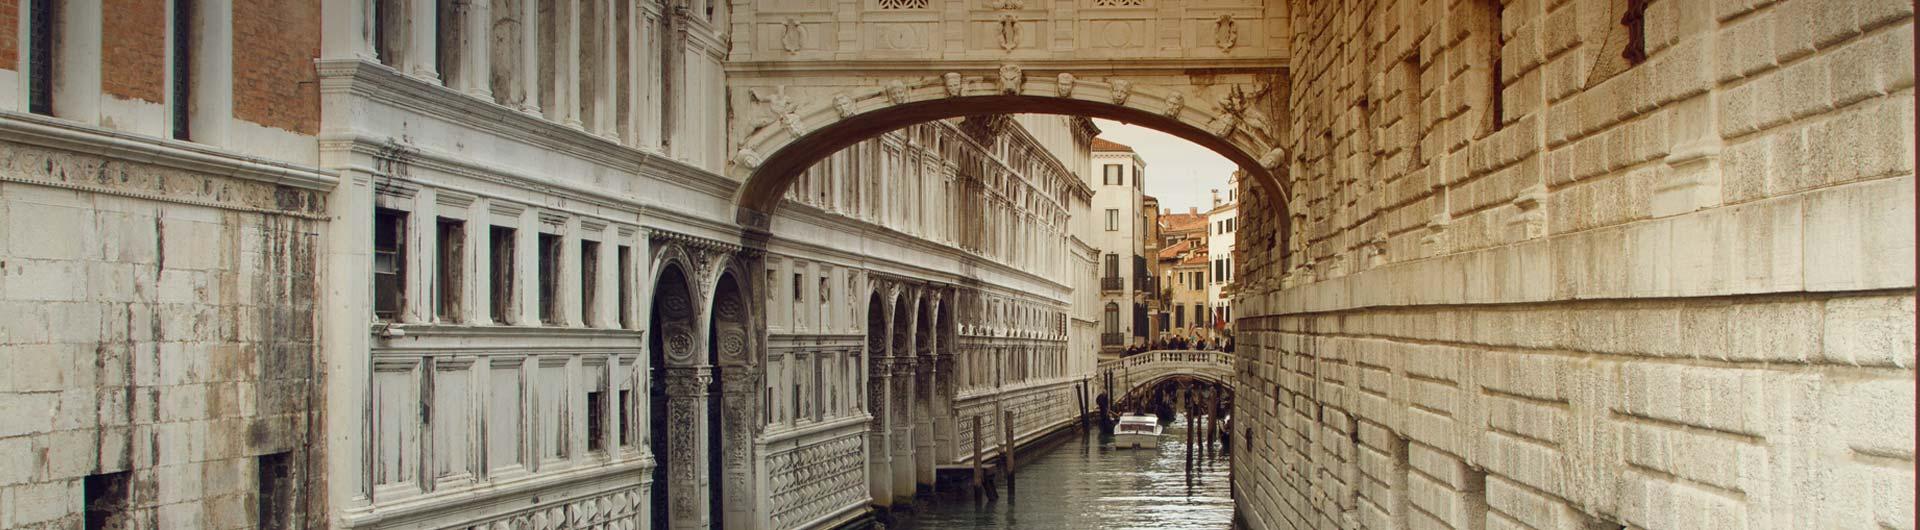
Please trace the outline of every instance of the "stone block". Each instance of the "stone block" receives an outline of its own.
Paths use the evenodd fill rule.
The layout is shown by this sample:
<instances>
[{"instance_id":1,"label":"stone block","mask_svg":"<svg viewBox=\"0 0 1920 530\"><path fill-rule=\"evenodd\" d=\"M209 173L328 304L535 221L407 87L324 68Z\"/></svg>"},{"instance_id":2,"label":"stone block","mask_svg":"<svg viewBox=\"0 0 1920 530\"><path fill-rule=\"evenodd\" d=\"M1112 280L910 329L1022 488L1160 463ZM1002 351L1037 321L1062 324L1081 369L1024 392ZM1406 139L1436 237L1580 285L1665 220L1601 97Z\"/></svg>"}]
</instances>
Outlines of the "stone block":
<instances>
[{"instance_id":1,"label":"stone block","mask_svg":"<svg viewBox=\"0 0 1920 530\"><path fill-rule=\"evenodd\" d=\"M1887 94L1900 89L1913 87L1914 80L1912 68L1896 66L1913 64L1913 26L1907 25L1869 35L1832 52L1828 62L1832 80L1833 104L1843 106L1868 98Z\"/></svg>"},{"instance_id":2,"label":"stone block","mask_svg":"<svg viewBox=\"0 0 1920 530\"><path fill-rule=\"evenodd\" d=\"M1808 290L1820 291L1910 287L1914 285L1914 220L1913 177L1909 175L1828 189L1808 195L1805 212L1803 246L1805 285Z\"/></svg>"},{"instance_id":3,"label":"stone block","mask_svg":"<svg viewBox=\"0 0 1920 530\"><path fill-rule=\"evenodd\" d=\"M96 240L92 216L87 210L73 207L48 205L15 201L6 208L6 225L14 231L9 235L7 251L10 257L56 260L98 259L99 246Z\"/></svg>"},{"instance_id":4,"label":"stone block","mask_svg":"<svg viewBox=\"0 0 1920 530\"><path fill-rule=\"evenodd\" d=\"M5 515L5 522L11 527L26 528L63 519L83 512L83 494L80 480L63 480L15 485L0 491L11 502L7 504L10 509ZM79 526L78 517L73 517L73 526Z\"/></svg>"},{"instance_id":5,"label":"stone block","mask_svg":"<svg viewBox=\"0 0 1920 530\"><path fill-rule=\"evenodd\" d=\"M1821 353L1827 361L1862 366L1886 366L1912 369L1915 365L1915 299L1909 296L1888 297L1850 297L1829 299L1824 305Z\"/></svg>"},{"instance_id":6,"label":"stone block","mask_svg":"<svg viewBox=\"0 0 1920 530\"><path fill-rule=\"evenodd\" d=\"M1716 61L1719 82L1726 82L1774 67L1774 47L1772 39L1775 35L1771 13L1764 13L1740 20L1720 28L1716 45L1717 56Z\"/></svg>"},{"instance_id":7,"label":"stone block","mask_svg":"<svg viewBox=\"0 0 1920 530\"><path fill-rule=\"evenodd\" d=\"M1736 303L1727 319L1739 331L1732 334L1732 343L1728 348L1728 356L1735 361L1773 361L1777 363L1808 363L1820 355L1820 303L1816 301L1764 301L1764 303Z\"/></svg>"}]
</instances>

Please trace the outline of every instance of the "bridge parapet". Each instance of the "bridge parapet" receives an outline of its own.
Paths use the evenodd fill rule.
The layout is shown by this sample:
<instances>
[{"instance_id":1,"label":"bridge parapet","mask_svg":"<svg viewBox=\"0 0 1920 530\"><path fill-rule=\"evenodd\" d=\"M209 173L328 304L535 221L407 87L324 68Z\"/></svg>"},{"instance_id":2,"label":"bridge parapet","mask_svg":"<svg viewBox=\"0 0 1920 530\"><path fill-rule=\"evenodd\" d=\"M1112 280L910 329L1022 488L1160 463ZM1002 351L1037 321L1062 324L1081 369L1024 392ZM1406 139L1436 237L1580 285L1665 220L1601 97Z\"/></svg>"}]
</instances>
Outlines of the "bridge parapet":
<instances>
[{"instance_id":1,"label":"bridge parapet","mask_svg":"<svg viewBox=\"0 0 1920 530\"><path fill-rule=\"evenodd\" d=\"M1099 381L1111 381L1112 386L1109 390L1114 394L1125 395L1140 388L1171 376L1184 375L1224 383L1230 382L1235 360L1234 354L1215 351L1183 350L1154 350L1115 360L1103 361L1097 366Z\"/></svg>"}]
</instances>

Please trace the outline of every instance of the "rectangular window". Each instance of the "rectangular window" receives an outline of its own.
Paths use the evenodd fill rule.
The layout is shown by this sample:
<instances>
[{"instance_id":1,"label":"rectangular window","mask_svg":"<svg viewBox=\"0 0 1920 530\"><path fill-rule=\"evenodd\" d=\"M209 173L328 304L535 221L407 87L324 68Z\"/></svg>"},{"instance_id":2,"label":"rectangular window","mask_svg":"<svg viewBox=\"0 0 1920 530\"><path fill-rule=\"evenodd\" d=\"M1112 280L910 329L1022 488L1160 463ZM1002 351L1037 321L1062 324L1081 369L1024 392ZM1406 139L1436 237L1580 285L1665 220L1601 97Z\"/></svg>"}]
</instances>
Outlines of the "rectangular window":
<instances>
[{"instance_id":1,"label":"rectangular window","mask_svg":"<svg viewBox=\"0 0 1920 530\"><path fill-rule=\"evenodd\" d=\"M83 483L85 526L87 530L97 530L132 528L136 526L129 513L131 494L131 473L126 471L85 476Z\"/></svg>"},{"instance_id":2,"label":"rectangular window","mask_svg":"<svg viewBox=\"0 0 1920 530\"><path fill-rule=\"evenodd\" d=\"M1186 328L1186 311L1184 306L1176 306L1174 314L1174 324L1176 328Z\"/></svg>"},{"instance_id":3,"label":"rectangular window","mask_svg":"<svg viewBox=\"0 0 1920 530\"><path fill-rule=\"evenodd\" d=\"M537 255L538 261L538 315L540 322L546 325L554 325L558 323L559 315L557 298L560 266L559 262L561 251L562 238L558 235L542 233L538 235Z\"/></svg>"},{"instance_id":4,"label":"rectangular window","mask_svg":"<svg viewBox=\"0 0 1920 530\"><path fill-rule=\"evenodd\" d=\"M1111 278L1119 277L1118 264L1118 254L1106 254L1104 266L1105 273L1104 277Z\"/></svg>"},{"instance_id":5,"label":"rectangular window","mask_svg":"<svg viewBox=\"0 0 1920 530\"><path fill-rule=\"evenodd\" d=\"M516 229L498 226L490 226L489 262L491 274L489 280L490 306L490 318L497 324L507 324L512 322L513 294L515 286L515 243L517 235Z\"/></svg>"},{"instance_id":6,"label":"rectangular window","mask_svg":"<svg viewBox=\"0 0 1920 530\"><path fill-rule=\"evenodd\" d=\"M1104 165L1104 185L1124 185L1124 171L1123 166L1115 164Z\"/></svg>"},{"instance_id":7,"label":"rectangular window","mask_svg":"<svg viewBox=\"0 0 1920 530\"><path fill-rule=\"evenodd\" d=\"M55 65L55 53L54 46L57 41L58 23L57 11L60 0L30 0L29 27L29 113L52 116L53 80Z\"/></svg>"},{"instance_id":8,"label":"rectangular window","mask_svg":"<svg viewBox=\"0 0 1920 530\"><path fill-rule=\"evenodd\" d=\"M405 249L407 212L376 207L375 216L373 254L374 308L376 318L391 321L396 320L404 304L405 274Z\"/></svg>"},{"instance_id":9,"label":"rectangular window","mask_svg":"<svg viewBox=\"0 0 1920 530\"><path fill-rule=\"evenodd\" d=\"M189 140L190 129L191 71L192 54L193 0L173 0L172 65L171 96L172 138L179 140Z\"/></svg>"},{"instance_id":10,"label":"rectangular window","mask_svg":"<svg viewBox=\"0 0 1920 530\"><path fill-rule=\"evenodd\" d=\"M444 322L459 322L461 318L464 281L465 250L466 236L464 221L444 218L439 218L437 227L438 271L436 282L436 315Z\"/></svg>"},{"instance_id":11,"label":"rectangular window","mask_svg":"<svg viewBox=\"0 0 1920 530\"><path fill-rule=\"evenodd\" d=\"M582 323L590 326L599 323L597 292L599 288L597 283L600 247L598 242L587 240L580 240L580 292Z\"/></svg>"},{"instance_id":12,"label":"rectangular window","mask_svg":"<svg viewBox=\"0 0 1920 530\"><path fill-rule=\"evenodd\" d=\"M605 407L604 392L596 391L588 391L586 395L587 447L588 451L601 451L605 449Z\"/></svg>"},{"instance_id":13,"label":"rectangular window","mask_svg":"<svg viewBox=\"0 0 1920 530\"><path fill-rule=\"evenodd\" d=\"M621 244L616 251L617 257L618 275L617 300L620 306L618 310L619 320L619 326L624 329L633 329L632 298L633 268L631 247Z\"/></svg>"},{"instance_id":14,"label":"rectangular window","mask_svg":"<svg viewBox=\"0 0 1920 530\"><path fill-rule=\"evenodd\" d=\"M256 521L258 530L284 530L293 528L292 520L294 491L293 470L290 452L271 453L256 457Z\"/></svg>"},{"instance_id":15,"label":"rectangular window","mask_svg":"<svg viewBox=\"0 0 1920 530\"><path fill-rule=\"evenodd\" d=\"M1119 226L1119 209L1106 209L1106 231L1117 231Z\"/></svg>"}]
</instances>

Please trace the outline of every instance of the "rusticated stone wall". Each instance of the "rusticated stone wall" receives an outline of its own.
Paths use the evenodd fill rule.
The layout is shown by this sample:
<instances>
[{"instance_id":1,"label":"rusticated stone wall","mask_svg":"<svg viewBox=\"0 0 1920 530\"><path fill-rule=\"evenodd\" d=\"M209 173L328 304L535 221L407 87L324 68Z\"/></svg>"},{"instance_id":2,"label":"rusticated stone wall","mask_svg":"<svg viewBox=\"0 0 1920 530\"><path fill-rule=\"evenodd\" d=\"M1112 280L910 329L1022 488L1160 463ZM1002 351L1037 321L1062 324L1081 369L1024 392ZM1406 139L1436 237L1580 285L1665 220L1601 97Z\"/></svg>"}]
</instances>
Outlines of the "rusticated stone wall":
<instances>
[{"instance_id":1,"label":"rusticated stone wall","mask_svg":"<svg viewBox=\"0 0 1920 530\"><path fill-rule=\"evenodd\" d=\"M1912 3L1874 0L1677 1L1595 0L1346 0L1294 2L1289 116L1284 117L1294 195L1289 238L1277 237L1278 219L1242 218L1239 393L1235 478L1242 517L1250 528L1912 528L1914 419L1914 124ZM1250 212L1272 200L1249 188Z\"/></svg>"}]
</instances>

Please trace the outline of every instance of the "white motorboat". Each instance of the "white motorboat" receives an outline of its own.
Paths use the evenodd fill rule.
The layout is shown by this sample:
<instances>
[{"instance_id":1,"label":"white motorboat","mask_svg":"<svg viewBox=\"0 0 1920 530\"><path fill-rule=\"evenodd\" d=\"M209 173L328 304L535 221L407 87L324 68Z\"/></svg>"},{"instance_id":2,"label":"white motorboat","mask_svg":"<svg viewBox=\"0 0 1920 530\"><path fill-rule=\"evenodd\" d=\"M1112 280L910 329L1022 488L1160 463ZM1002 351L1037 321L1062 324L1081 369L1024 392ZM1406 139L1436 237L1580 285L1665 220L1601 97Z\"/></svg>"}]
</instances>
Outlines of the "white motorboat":
<instances>
[{"instance_id":1,"label":"white motorboat","mask_svg":"<svg viewBox=\"0 0 1920 530\"><path fill-rule=\"evenodd\" d=\"M1114 448L1119 449L1156 448L1158 441L1162 434L1162 428L1155 416L1145 416L1127 415L1120 418L1114 429Z\"/></svg>"}]
</instances>

